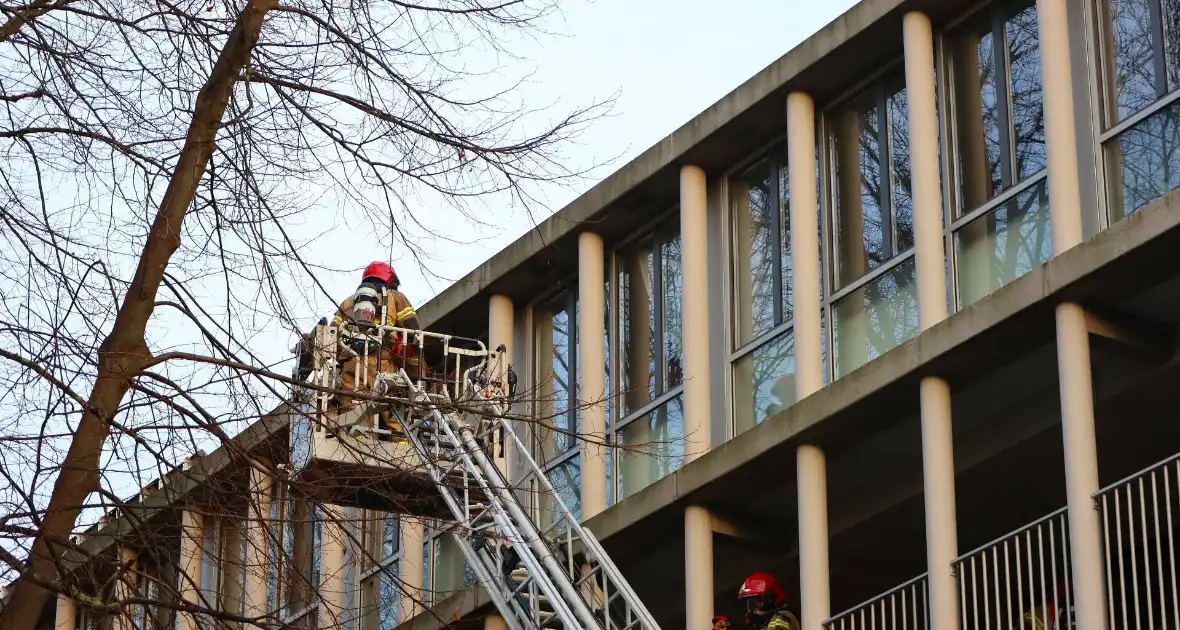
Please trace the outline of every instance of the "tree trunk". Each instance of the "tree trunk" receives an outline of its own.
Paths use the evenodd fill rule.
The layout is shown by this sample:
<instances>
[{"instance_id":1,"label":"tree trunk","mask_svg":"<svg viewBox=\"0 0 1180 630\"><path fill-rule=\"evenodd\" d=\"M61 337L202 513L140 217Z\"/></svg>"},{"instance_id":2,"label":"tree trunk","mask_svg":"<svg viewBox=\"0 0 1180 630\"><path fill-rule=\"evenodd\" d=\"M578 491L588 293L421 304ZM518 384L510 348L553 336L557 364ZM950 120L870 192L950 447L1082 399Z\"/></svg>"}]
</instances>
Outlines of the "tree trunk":
<instances>
[{"instance_id":1,"label":"tree trunk","mask_svg":"<svg viewBox=\"0 0 1180 630\"><path fill-rule=\"evenodd\" d=\"M185 143L146 240L135 274L128 288L109 334L99 348L97 378L63 463L23 573L13 585L10 599L0 614L0 628L7 630L33 630L51 593L37 582L54 582L58 577L58 559L88 496L99 489L101 451L117 409L145 361L152 357L145 340L145 332L167 264L179 246L182 223L213 152L216 134L235 85L254 48L267 12L276 5L275 0L250 0L237 17L237 22L199 94Z\"/></svg>"}]
</instances>

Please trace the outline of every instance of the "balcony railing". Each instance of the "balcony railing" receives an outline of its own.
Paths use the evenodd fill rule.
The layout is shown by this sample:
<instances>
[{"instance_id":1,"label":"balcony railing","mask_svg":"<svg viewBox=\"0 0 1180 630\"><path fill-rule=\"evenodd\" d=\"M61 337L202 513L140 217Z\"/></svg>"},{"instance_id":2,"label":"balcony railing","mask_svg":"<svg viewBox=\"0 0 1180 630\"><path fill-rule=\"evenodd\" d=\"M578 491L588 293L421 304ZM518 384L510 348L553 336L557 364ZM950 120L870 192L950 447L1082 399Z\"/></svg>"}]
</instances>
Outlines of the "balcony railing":
<instances>
[{"instance_id":1,"label":"balcony railing","mask_svg":"<svg viewBox=\"0 0 1180 630\"><path fill-rule=\"evenodd\" d=\"M959 600L963 630L999 630L1004 629L1053 630L1072 627L1072 601L1069 587L1070 574L1069 531L1067 513L1063 508L955 560L953 566L959 585Z\"/></svg>"},{"instance_id":2,"label":"balcony railing","mask_svg":"<svg viewBox=\"0 0 1180 630\"><path fill-rule=\"evenodd\" d=\"M1110 630L1133 629L1180 628L1180 600L1178 590L1176 550L1177 529L1180 525L1180 455L1176 455L1098 492L1095 496L1103 526L1107 604Z\"/></svg>"},{"instance_id":3,"label":"balcony railing","mask_svg":"<svg viewBox=\"0 0 1180 630\"><path fill-rule=\"evenodd\" d=\"M928 576L924 574L825 621L824 628L828 630L929 630L928 602Z\"/></svg>"}]
</instances>

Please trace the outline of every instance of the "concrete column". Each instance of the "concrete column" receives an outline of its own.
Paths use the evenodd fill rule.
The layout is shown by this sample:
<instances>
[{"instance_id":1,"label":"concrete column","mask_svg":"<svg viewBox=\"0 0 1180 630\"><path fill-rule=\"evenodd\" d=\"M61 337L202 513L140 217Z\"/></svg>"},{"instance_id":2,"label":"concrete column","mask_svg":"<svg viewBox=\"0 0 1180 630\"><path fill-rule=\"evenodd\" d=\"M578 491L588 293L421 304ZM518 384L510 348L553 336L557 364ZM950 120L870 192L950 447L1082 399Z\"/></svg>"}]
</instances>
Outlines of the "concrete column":
<instances>
[{"instance_id":1,"label":"concrete column","mask_svg":"<svg viewBox=\"0 0 1180 630\"><path fill-rule=\"evenodd\" d=\"M508 630L508 626L504 618L498 615L490 614L484 618L484 630Z\"/></svg>"},{"instance_id":2,"label":"concrete column","mask_svg":"<svg viewBox=\"0 0 1180 630\"><path fill-rule=\"evenodd\" d=\"M939 183L938 144L932 28L929 18L920 12L909 12L904 17L903 24L914 207L915 248L920 329L925 330L947 317L947 300L941 195ZM929 577L931 627L950 630L959 627L958 594L951 564L958 554L952 419L950 387L945 380L931 376L921 380L920 389L927 553Z\"/></svg>"},{"instance_id":3,"label":"concrete column","mask_svg":"<svg viewBox=\"0 0 1180 630\"><path fill-rule=\"evenodd\" d=\"M404 590L402 603L399 609L399 624L412 618L423 610L419 603L423 600L423 576L424 562L423 545L425 541L425 525L419 518L404 518L401 524L402 559L400 565L400 579Z\"/></svg>"},{"instance_id":4,"label":"concrete column","mask_svg":"<svg viewBox=\"0 0 1180 630\"><path fill-rule=\"evenodd\" d=\"M1038 23L1043 89L1042 89L1046 145L1048 161L1048 183L1054 256L1083 241L1082 209L1078 171L1078 151L1076 134L1068 23L1068 6L1071 0L1037 0Z\"/></svg>"},{"instance_id":5,"label":"concrete column","mask_svg":"<svg viewBox=\"0 0 1180 630\"><path fill-rule=\"evenodd\" d=\"M606 469L605 364L605 263L603 242L599 235L589 232L579 234L579 270L578 375L581 392L579 398L583 407L581 413L581 518L588 519L605 510L607 502L606 483Z\"/></svg>"},{"instance_id":6,"label":"concrete column","mask_svg":"<svg viewBox=\"0 0 1180 630\"><path fill-rule=\"evenodd\" d=\"M59 594L56 599L56 613L54 630L76 630L77 622L77 609L76 602L67 595Z\"/></svg>"},{"instance_id":7,"label":"concrete column","mask_svg":"<svg viewBox=\"0 0 1180 630\"><path fill-rule=\"evenodd\" d=\"M1105 630L1102 536L1099 515L1094 508L1092 495L1099 490L1099 484L1089 337L1084 310L1078 304L1066 303L1058 306L1056 312L1058 361L1071 554L1075 619L1078 630Z\"/></svg>"},{"instance_id":8,"label":"concrete column","mask_svg":"<svg viewBox=\"0 0 1180 630\"><path fill-rule=\"evenodd\" d=\"M245 591L243 595L243 615L249 618L261 618L267 614L268 594L268 573L270 558L268 551L270 544L270 520L272 480L268 474L262 471L262 464L254 463L250 471L249 505L245 524L246 542L242 561L243 569L246 573Z\"/></svg>"},{"instance_id":9,"label":"concrete column","mask_svg":"<svg viewBox=\"0 0 1180 630\"><path fill-rule=\"evenodd\" d=\"M340 628L342 615L344 611L344 593L345 543L347 539L346 522L343 508L322 506L324 518L321 542L321 569L318 589L321 606L319 621L321 627Z\"/></svg>"},{"instance_id":10,"label":"concrete column","mask_svg":"<svg viewBox=\"0 0 1180 630\"><path fill-rule=\"evenodd\" d=\"M710 307L708 300L707 181L705 172L699 166L685 165L680 171L680 193L682 300L683 392L683 408L685 433L684 464L688 463L711 449L711 383L709 367Z\"/></svg>"},{"instance_id":11,"label":"concrete column","mask_svg":"<svg viewBox=\"0 0 1180 630\"><path fill-rule=\"evenodd\" d=\"M686 601L686 629L703 629L712 617L714 602L714 572L712 522L711 515L705 508L697 506L687 506L685 510L685 567Z\"/></svg>"},{"instance_id":12,"label":"concrete column","mask_svg":"<svg viewBox=\"0 0 1180 630\"><path fill-rule=\"evenodd\" d=\"M788 125L788 162L790 179L790 212L794 295L796 371L796 399L801 400L823 387L823 382L819 234L816 188L814 103L809 95L797 92L788 95L787 107ZM813 445L802 445L797 450L797 467L801 586L801 620L804 630L820 630L830 611L826 474L826 461L822 449Z\"/></svg>"},{"instance_id":13,"label":"concrete column","mask_svg":"<svg viewBox=\"0 0 1180 630\"><path fill-rule=\"evenodd\" d=\"M790 182L790 224L791 236L795 358L796 362L796 400L800 400L823 387L823 369L820 277L822 273L820 264L817 186L816 182L814 102L808 94L795 92L787 96L788 133L788 163Z\"/></svg>"},{"instance_id":14,"label":"concrete column","mask_svg":"<svg viewBox=\"0 0 1180 630\"><path fill-rule=\"evenodd\" d=\"M115 599L123 602L136 596L137 574L137 560L138 554L135 549L127 547L120 547L119 552L120 567L125 567L121 578L116 585ZM124 606L120 614L113 617L112 630L135 630L135 617L141 613L141 606Z\"/></svg>"},{"instance_id":15,"label":"concrete column","mask_svg":"<svg viewBox=\"0 0 1180 630\"><path fill-rule=\"evenodd\" d=\"M204 516L190 509L184 509L181 516L180 571L178 587L182 605L196 608L201 606L201 585L203 553ZM178 611L177 618L177 630L199 630L198 614Z\"/></svg>"},{"instance_id":16,"label":"concrete column","mask_svg":"<svg viewBox=\"0 0 1180 630\"><path fill-rule=\"evenodd\" d=\"M830 615L830 600L826 471L826 459L822 450L815 446L805 445L798 448L797 461L799 527L801 623L803 630L823 630L823 623Z\"/></svg>"},{"instance_id":17,"label":"concrete column","mask_svg":"<svg viewBox=\"0 0 1180 630\"><path fill-rule=\"evenodd\" d=\"M512 301L505 296L497 294L490 297L489 304L489 350L494 350L501 345L505 346L506 351L496 365L491 366L492 379L500 381L507 392L507 370L514 360L514 313ZM511 474L514 465L512 461L511 450L501 442L501 438L497 434L493 461L504 473L507 479L512 482Z\"/></svg>"}]
</instances>

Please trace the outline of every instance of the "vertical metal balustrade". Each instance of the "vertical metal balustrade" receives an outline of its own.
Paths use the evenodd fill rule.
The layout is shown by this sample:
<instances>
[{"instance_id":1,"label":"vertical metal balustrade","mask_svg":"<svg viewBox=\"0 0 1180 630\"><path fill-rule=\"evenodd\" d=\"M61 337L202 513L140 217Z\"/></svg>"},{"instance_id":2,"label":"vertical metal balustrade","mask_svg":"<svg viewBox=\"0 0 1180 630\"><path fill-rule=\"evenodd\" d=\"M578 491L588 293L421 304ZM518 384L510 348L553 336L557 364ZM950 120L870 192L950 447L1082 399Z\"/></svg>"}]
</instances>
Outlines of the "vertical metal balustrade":
<instances>
[{"instance_id":1,"label":"vertical metal balustrade","mask_svg":"<svg viewBox=\"0 0 1180 630\"><path fill-rule=\"evenodd\" d=\"M928 585L927 574L917 577L825 621L824 626L825 630L929 630Z\"/></svg>"}]
</instances>

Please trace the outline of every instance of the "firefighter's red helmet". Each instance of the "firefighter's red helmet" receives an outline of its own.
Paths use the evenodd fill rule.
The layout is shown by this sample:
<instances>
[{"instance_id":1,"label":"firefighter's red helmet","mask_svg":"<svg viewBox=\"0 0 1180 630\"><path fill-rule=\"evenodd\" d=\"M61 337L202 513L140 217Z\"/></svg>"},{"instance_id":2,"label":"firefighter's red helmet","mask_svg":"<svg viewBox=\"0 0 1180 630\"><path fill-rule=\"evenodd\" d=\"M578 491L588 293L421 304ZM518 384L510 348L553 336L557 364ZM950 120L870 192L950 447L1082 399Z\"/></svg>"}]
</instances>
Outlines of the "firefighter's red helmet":
<instances>
[{"instance_id":1,"label":"firefighter's red helmet","mask_svg":"<svg viewBox=\"0 0 1180 630\"><path fill-rule=\"evenodd\" d=\"M739 600L757 600L760 610L771 610L782 606L786 601L786 596L780 584L774 576L768 573L761 572L749 576L741 585L738 594Z\"/></svg>"},{"instance_id":2,"label":"firefighter's red helmet","mask_svg":"<svg viewBox=\"0 0 1180 630\"><path fill-rule=\"evenodd\" d=\"M387 263L379 261L374 261L367 266L362 274L362 278L376 278L391 286L396 286L398 283L397 275L392 266Z\"/></svg>"}]
</instances>

